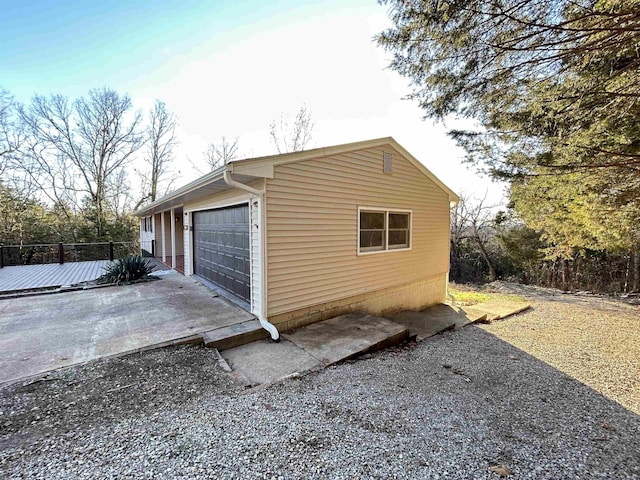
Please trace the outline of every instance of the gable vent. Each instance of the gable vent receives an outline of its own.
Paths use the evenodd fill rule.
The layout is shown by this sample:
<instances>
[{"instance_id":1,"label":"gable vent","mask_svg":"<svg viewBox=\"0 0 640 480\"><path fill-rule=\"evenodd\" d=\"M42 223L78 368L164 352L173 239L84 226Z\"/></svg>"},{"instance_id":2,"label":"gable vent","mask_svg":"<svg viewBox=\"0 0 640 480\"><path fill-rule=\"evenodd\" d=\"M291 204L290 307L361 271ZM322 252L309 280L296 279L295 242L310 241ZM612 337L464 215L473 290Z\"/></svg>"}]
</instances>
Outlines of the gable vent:
<instances>
[{"instance_id":1,"label":"gable vent","mask_svg":"<svg viewBox=\"0 0 640 480\"><path fill-rule=\"evenodd\" d=\"M393 158L391 153L385 152L383 154L383 172L391 174L393 171Z\"/></svg>"}]
</instances>

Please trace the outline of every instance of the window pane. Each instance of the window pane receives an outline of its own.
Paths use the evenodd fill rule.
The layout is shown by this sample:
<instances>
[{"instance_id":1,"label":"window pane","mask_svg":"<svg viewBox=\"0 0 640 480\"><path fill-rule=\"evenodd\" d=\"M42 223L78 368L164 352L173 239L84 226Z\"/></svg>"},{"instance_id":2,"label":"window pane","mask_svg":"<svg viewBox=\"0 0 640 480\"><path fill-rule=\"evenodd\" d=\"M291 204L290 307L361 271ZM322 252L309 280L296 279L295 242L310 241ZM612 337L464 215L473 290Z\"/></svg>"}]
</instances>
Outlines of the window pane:
<instances>
[{"instance_id":1,"label":"window pane","mask_svg":"<svg viewBox=\"0 0 640 480\"><path fill-rule=\"evenodd\" d=\"M379 250L383 249L383 243L384 231L380 230L370 230L366 231L360 231L360 248L370 250Z\"/></svg>"},{"instance_id":2,"label":"window pane","mask_svg":"<svg viewBox=\"0 0 640 480\"><path fill-rule=\"evenodd\" d=\"M393 248L408 247L408 230L389 230L389 248Z\"/></svg>"},{"instance_id":3,"label":"window pane","mask_svg":"<svg viewBox=\"0 0 640 480\"><path fill-rule=\"evenodd\" d=\"M385 227L385 216L384 212L366 212L362 211L364 212L360 212L360 230L375 229L379 229L383 230Z\"/></svg>"},{"instance_id":4,"label":"window pane","mask_svg":"<svg viewBox=\"0 0 640 480\"><path fill-rule=\"evenodd\" d=\"M409 229L409 214L405 213L389 213L389 228L392 229L396 228L401 229Z\"/></svg>"}]
</instances>

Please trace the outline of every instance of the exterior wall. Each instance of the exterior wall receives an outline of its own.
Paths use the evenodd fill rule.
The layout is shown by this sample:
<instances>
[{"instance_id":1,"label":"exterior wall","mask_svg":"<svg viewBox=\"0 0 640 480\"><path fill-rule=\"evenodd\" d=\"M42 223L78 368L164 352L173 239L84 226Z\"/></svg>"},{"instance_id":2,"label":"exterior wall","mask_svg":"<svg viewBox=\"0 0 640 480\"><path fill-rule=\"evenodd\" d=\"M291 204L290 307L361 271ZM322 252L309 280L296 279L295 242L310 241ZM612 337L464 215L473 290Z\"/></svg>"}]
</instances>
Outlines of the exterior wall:
<instances>
[{"instance_id":1,"label":"exterior wall","mask_svg":"<svg viewBox=\"0 0 640 480\"><path fill-rule=\"evenodd\" d=\"M406 285L386 288L325 303L269 317L270 321L282 332L351 312L364 311L376 315L388 315L403 310L413 310L417 311L445 301L446 283L446 275L441 275Z\"/></svg>"},{"instance_id":2,"label":"exterior wall","mask_svg":"<svg viewBox=\"0 0 640 480\"><path fill-rule=\"evenodd\" d=\"M176 255L184 255L184 235L182 234L183 228L183 221L181 213L175 213L175 241Z\"/></svg>"},{"instance_id":3,"label":"exterior wall","mask_svg":"<svg viewBox=\"0 0 640 480\"><path fill-rule=\"evenodd\" d=\"M259 198L246 191L237 189L231 189L198 200L184 203L183 208L185 221L191 226L193 212L198 211L224 207L249 201L250 206L251 258L251 293L252 297L251 306L252 313L259 315L262 301L262 292L261 285L262 277L261 273L262 269L261 236L262 227L261 212ZM193 239L191 230L185 230L183 237L183 247L185 258L185 276L193 275ZM260 179L248 185L257 189L264 189L264 180Z\"/></svg>"},{"instance_id":4,"label":"exterior wall","mask_svg":"<svg viewBox=\"0 0 640 480\"><path fill-rule=\"evenodd\" d=\"M187 227L185 230L183 227L183 241L184 263L184 275L189 276L193 274L193 270L192 261L193 255L191 241L191 232L190 227L192 224L192 215L184 209L183 216L183 226Z\"/></svg>"},{"instance_id":5,"label":"exterior wall","mask_svg":"<svg viewBox=\"0 0 640 480\"><path fill-rule=\"evenodd\" d=\"M332 309L335 302L376 313L407 308L421 308L444 300L449 258L449 196L391 147L368 149L350 153L276 166L273 179L267 179L267 245L268 317L273 322L289 322L297 315L309 316ZM377 207L412 211L411 249L358 255L358 207ZM383 174L383 152L393 154L393 174ZM430 286L423 289L415 286L426 282ZM404 293L390 294L391 290Z\"/></svg>"},{"instance_id":6,"label":"exterior wall","mask_svg":"<svg viewBox=\"0 0 640 480\"><path fill-rule=\"evenodd\" d=\"M151 253L151 241L155 239L155 257L162 257L162 246L163 238L161 228L161 220L163 213L165 217L165 231L164 240L166 243L166 254L167 258L171 257L171 222L172 220L170 211L165 211L162 213L158 213L152 216L153 220L153 232L145 232L143 228L144 217L140 219L140 234L141 248L145 249ZM175 222L176 242L175 240L176 255L183 255L184 247L183 235L181 231L183 228L183 222L182 218L178 218Z\"/></svg>"},{"instance_id":7,"label":"exterior wall","mask_svg":"<svg viewBox=\"0 0 640 480\"><path fill-rule=\"evenodd\" d=\"M161 218L162 214L157 212L154 216L154 227L155 250L155 256L161 259L162 253L162 243L161 222Z\"/></svg>"},{"instance_id":8,"label":"exterior wall","mask_svg":"<svg viewBox=\"0 0 640 480\"><path fill-rule=\"evenodd\" d=\"M171 239L171 222L172 220L170 211L165 211L161 214L164 215L165 228L164 233L164 237L162 237L162 231L161 234L162 242L164 242L165 247L166 259L170 260L172 252L171 248L172 244ZM162 250L159 251L162 252Z\"/></svg>"},{"instance_id":9,"label":"exterior wall","mask_svg":"<svg viewBox=\"0 0 640 480\"><path fill-rule=\"evenodd\" d=\"M140 244L141 250L143 249L151 253L152 245L152 240L154 240L155 232L151 231L144 231L144 227L145 217L139 219L140 225ZM146 217L150 219L152 217Z\"/></svg>"}]
</instances>

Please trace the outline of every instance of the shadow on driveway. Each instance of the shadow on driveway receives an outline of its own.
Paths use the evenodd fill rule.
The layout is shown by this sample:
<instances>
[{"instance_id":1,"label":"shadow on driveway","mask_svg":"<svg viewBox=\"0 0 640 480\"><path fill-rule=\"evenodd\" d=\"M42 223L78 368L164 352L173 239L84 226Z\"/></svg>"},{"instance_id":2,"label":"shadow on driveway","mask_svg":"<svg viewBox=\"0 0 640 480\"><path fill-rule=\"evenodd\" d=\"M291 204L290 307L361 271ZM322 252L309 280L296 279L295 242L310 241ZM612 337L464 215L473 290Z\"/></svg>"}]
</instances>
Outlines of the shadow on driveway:
<instances>
[{"instance_id":1,"label":"shadow on driveway","mask_svg":"<svg viewBox=\"0 0 640 480\"><path fill-rule=\"evenodd\" d=\"M141 473L140 461L144 459L144 473L153 478L184 478L186 472L204 471L211 478L260 478L268 471L287 479L406 478L499 479L489 468L504 464L514 473L508 479L640 479L640 417L558 370L475 326L432 337L424 343L395 347L300 378L287 380L273 388L247 391L230 383L209 349L188 347L155 350L69 369L52 376L51 381L0 388L0 464L7 478L110 478Z\"/></svg>"},{"instance_id":2,"label":"shadow on driveway","mask_svg":"<svg viewBox=\"0 0 640 480\"><path fill-rule=\"evenodd\" d=\"M176 274L162 275L161 280L131 285L13 299L0 300L0 383L10 382L54 369L95 359L124 353L246 321L255 318L251 314L218 297L216 293L191 279Z\"/></svg>"}]
</instances>

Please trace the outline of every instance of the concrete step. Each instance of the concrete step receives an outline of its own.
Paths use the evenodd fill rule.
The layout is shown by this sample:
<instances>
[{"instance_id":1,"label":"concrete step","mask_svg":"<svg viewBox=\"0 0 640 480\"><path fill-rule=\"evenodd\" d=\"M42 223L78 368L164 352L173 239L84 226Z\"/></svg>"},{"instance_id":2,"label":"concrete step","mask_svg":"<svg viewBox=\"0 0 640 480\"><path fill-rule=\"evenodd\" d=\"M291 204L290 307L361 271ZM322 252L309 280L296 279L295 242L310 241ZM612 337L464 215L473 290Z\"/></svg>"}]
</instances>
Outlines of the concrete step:
<instances>
[{"instance_id":1,"label":"concrete step","mask_svg":"<svg viewBox=\"0 0 640 480\"><path fill-rule=\"evenodd\" d=\"M299 346L327 366L352 357L398 344L409 338L409 330L405 327L388 319L357 312L336 317L303 327L284 337Z\"/></svg>"},{"instance_id":2,"label":"concrete step","mask_svg":"<svg viewBox=\"0 0 640 480\"><path fill-rule=\"evenodd\" d=\"M240 372L244 378L248 379L252 386L271 383L286 378L317 370L358 355L397 344L406 340L409 335L408 329L403 326L386 319L361 313L352 313L309 325L284 335L278 344L266 339L224 350L221 354L235 372Z\"/></svg>"},{"instance_id":3,"label":"concrete step","mask_svg":"<svg viewBox=\"0 0 640 480\"><path fill-rule=\"evenodd\" d=\"M468 312L452 306L441 304L422 311L405 311L389 316L391 320L408 328L412 337L415 335L417 342L447 330L452 329L459 328L470 323L483 320L487 317L485 312Z\"/></svg>"},{"instance_id":4,"label":"concrete step","mask_svg":"<svg viewBox=\"0 0 640 480\"><path fill-rule=\"evenodd\" d=\"M202 335L204 345L221 351L233 348L269 337L268 331L264 330L257 319L255 319L205 332Z\"/></svg>"},{"instance_id":5,"label":"concrete step","mask_svg":"<svg viewBox=\"0 0 640 480\"><path fill-rule=\"evenodd\" d=\"M532 305L525 301L509 300L495 299L491 299L466 307L461 307L462 310L469 315L480 315L485 314L488 321L502 319L529 309Z\"/></svg>"}]
</instances>

